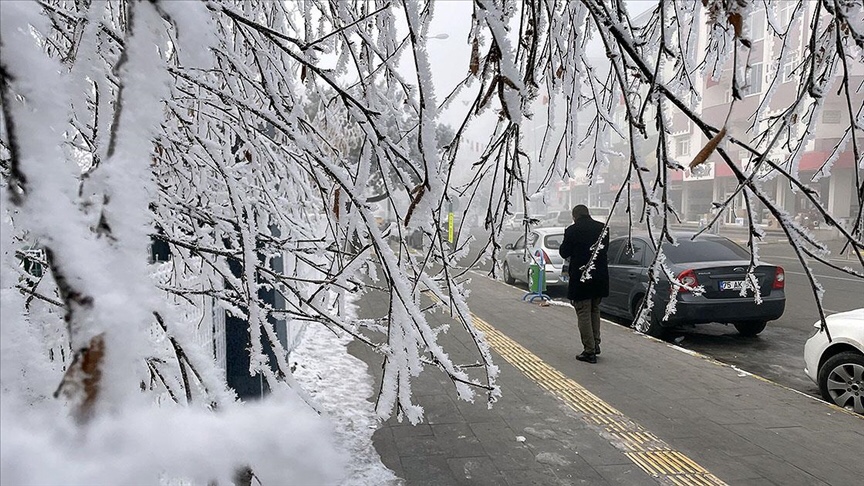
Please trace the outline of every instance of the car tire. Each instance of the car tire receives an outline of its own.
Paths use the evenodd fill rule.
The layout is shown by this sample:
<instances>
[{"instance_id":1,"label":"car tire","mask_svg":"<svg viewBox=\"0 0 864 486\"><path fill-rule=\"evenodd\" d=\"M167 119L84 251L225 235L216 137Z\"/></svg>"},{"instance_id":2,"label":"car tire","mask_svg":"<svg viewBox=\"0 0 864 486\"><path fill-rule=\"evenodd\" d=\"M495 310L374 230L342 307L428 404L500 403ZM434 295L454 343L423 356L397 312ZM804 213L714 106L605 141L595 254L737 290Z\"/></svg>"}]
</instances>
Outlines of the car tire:
<instances>
[{"instance_id":1,"label":"car tire","mask_svg":"<svg viewBox=\"0 0 864 486\"><path fill-rule=\"evenodd\" d=\"M742 336L753 337L757 335L763 331L767 325L767 321L748 321L744 322L738 322L733 324L737 330Z\"/></svg>"},{"instance_id":2,"label":"car tire","mask_svg":"<svg viewBox=\"0 0 864 486\"><path fill-rule=\"evenodd\" d=\"M818 380L821 396L827 401L836 405L859 413L864 414L864 355L851 351L845 351L830 357L819 369Z\"/></svg>"},{"instance_id":3,"label":"car tire","mask_svg":"<svg viewBox=\"0 0 864 486\"><path fill-rule=\"evenodd\" d=\"M661 318L657 316L656 312L652 309L651 315L649 318L649 323L648 328L643 332L645 334L658 339L663 339L667 330L662 325ZM639 296L634 299L631 309L631 314L634 320L637 316L637 313L644 298L644 296Z\"/></svg>"},{"instance_id":4,"label":"car tire","mask_svg":"<svg viewBox=\"0 0 864 486\"><path fill-rule=\"evenodd\" d=\"M509 265L506 263L504 263L502 269L503 276L506 283L512 285L516 283L516 282L511 273L510 272Z\"/></svg>"},{"instance_id":5,"label":"car tire","mask_svg":"<svg viewBox=\"0 0 864 486\"><path fill-rule=\"evenodd\" d=\"M646 334L655 338L659 339L663 339L667 333L667 329L662 325L661 318L657 316L655 312L652 313L649 326L646 332Z\"/></svg>"}]
</instances>

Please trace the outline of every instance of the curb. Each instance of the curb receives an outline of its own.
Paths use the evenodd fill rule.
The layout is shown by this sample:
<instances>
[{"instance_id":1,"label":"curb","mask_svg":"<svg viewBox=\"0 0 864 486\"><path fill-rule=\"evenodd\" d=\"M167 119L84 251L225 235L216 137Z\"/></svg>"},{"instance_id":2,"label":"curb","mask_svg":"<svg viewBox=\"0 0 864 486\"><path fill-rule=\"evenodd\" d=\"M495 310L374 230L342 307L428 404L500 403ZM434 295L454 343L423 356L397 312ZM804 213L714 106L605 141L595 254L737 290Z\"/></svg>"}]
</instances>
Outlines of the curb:
<instances>
[{"instance_id":1,"label":"curb","mask_svg":"<svg viewBox=\"0 0 864 486\"><path fill-rule=\"evenodd\" d=\"M838 406L834 404L787 386L780 384L762 376L742 369L734 365L728 364L718 360L708 355L681 347L675 344L667 342L639 332L631 328L632 333L660 344L664 344L668 347L679 352L696 357L715 365L731 369L737 372L739 376L749 376L761 381L795 393L832 408L836 411L843 412L864 421L864 416ZM603 320L612 324L613 322L600 318Z\"/></svg>"}]
</instances>

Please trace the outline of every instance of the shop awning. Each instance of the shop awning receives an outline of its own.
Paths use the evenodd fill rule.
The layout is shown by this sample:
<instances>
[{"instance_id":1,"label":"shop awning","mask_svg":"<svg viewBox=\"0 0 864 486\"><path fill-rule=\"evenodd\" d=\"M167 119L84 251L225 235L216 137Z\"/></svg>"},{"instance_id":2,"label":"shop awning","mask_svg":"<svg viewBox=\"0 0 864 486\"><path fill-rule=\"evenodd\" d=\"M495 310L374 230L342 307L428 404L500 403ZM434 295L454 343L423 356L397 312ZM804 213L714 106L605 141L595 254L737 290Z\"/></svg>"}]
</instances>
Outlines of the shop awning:
<instances>
[{"instance_id":1,"label":"shop awning","mask_svg":"<svg viewBox=\"0 0 864 486\"><path fill-rule=\"evenodd\" d=\"M820 169L830 156L831 152L827 151L812 151L802 155L799 164L799 172L814 172ZM840 155L831 168L850 168L854 167L853 153L850 149L840 154ZM731 169L722 161L715 162L715 177L729 177L733 176Z\"/></svg>"}]
</instances>

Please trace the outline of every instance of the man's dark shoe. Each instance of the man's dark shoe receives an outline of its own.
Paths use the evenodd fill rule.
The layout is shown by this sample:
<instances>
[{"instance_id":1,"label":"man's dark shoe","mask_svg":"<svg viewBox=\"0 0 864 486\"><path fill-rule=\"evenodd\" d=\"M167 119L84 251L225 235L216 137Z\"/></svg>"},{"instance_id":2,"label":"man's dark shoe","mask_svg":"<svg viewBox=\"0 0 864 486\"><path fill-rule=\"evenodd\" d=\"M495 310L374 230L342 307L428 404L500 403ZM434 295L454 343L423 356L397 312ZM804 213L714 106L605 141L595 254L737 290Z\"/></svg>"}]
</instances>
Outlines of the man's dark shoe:
<instances>
[{"instance_id":1,"label":"man's dark shoe","mask_svg":"<svg viewBox=\"0 0 864 486\"><path fill-rule=\"evenodd\" d=\"M586 354L584 352L576 356L577 360L594 364L597 363L597 359L595 355L593 354Z\"/></svg>"},{"instance_id":2,"label":"man's dark shoe","mask_svg":"<svg viewBox=\"0 0 864 486\"><path fill-rule=\"evenodd\" d=\"M595 345L595 350L594 354L597 355L599 355L601 352L599 345Z\"/></svg>"}]
</instances>

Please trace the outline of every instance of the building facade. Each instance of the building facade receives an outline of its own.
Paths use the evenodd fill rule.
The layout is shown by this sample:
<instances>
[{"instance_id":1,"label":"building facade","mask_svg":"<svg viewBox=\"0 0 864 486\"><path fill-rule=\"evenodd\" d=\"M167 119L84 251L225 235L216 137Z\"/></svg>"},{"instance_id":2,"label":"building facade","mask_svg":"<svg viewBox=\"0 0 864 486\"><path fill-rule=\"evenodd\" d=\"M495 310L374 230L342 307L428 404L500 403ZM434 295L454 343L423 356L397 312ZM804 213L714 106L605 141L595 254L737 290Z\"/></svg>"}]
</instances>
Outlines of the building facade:
<instances>
[{"instance_id":1,"label":"building facade","mask_svg":"<svg viewBox=\"0 0 864 486\"><path fill-rule=\"evenodd\" d=\"M759 4L745 18L744 34L751 42L750 53L745 47L741 52L748 57L747 69L739 59L738 74L742 99L737 100L729 113L732 96L733 60L731 55L718 71L708 72L694 83L697 93L693 105L696 114L709 124L719 128L726 122L728 136L756 147L760 135L802 97L800 91L806 75L805 54L816 2L791 2L778 2L778 7L767 11ZM856 182L862 180L860 161L854 161L851 141L838 148L850 125L849 106L861 116L864 94L859 88L864 82L864 72L860 63L849 62L850 102L839 88L843 72L836 72L833 87L824 94L821 106L799 110L792 128L793 138L803 134L804 125L812 116L815 129L799 150L786 146L778 146L769 153L770 158L807 187L816 192L822 205L841 223L848 224L859 209ZM682 113L674 108L667 127L669 155L686 170L671 171L667 189L669 200L685 222L704 223L715 216L714 202L723 202L738 191L738 180L729 166L717 153L692 171L686 168L709 139ZM775 171L761 171L753 177L766 195L785 211L800 221L815 218L814 207L801 190L794 188L787 177L778 175ZM592 181L573 181L560 187L571 201L600 207L611 205L622 183L614 176L625 173L627 161L622 159L620 168L611 163L605 175ZM743 173L750 174L754 159L750 152L726 140L721 146ZM746 215L743 197L739 192L732 200L721 222L727 224L741 224ZM697 41L689 55L703 55L710 48L708 20L703 12L698 29ZM755 212L759 223L769 227L777 224L765 207L758 202ZM656 157L652 150L642 154L651 168L658 167ZM641 201L640 188L631 183L631 190ZM809 107L813 101L804 94L802 106ZM788 29L786 36L776 36L773 31ZM615 117L624 122L623 107ZM864 147L864 139L859 134L858 147ZM622 152L628 153L629 148L622 143ZM647 142L649 146L656 145L656 138Z\"/></svg>"}]
</instances>

